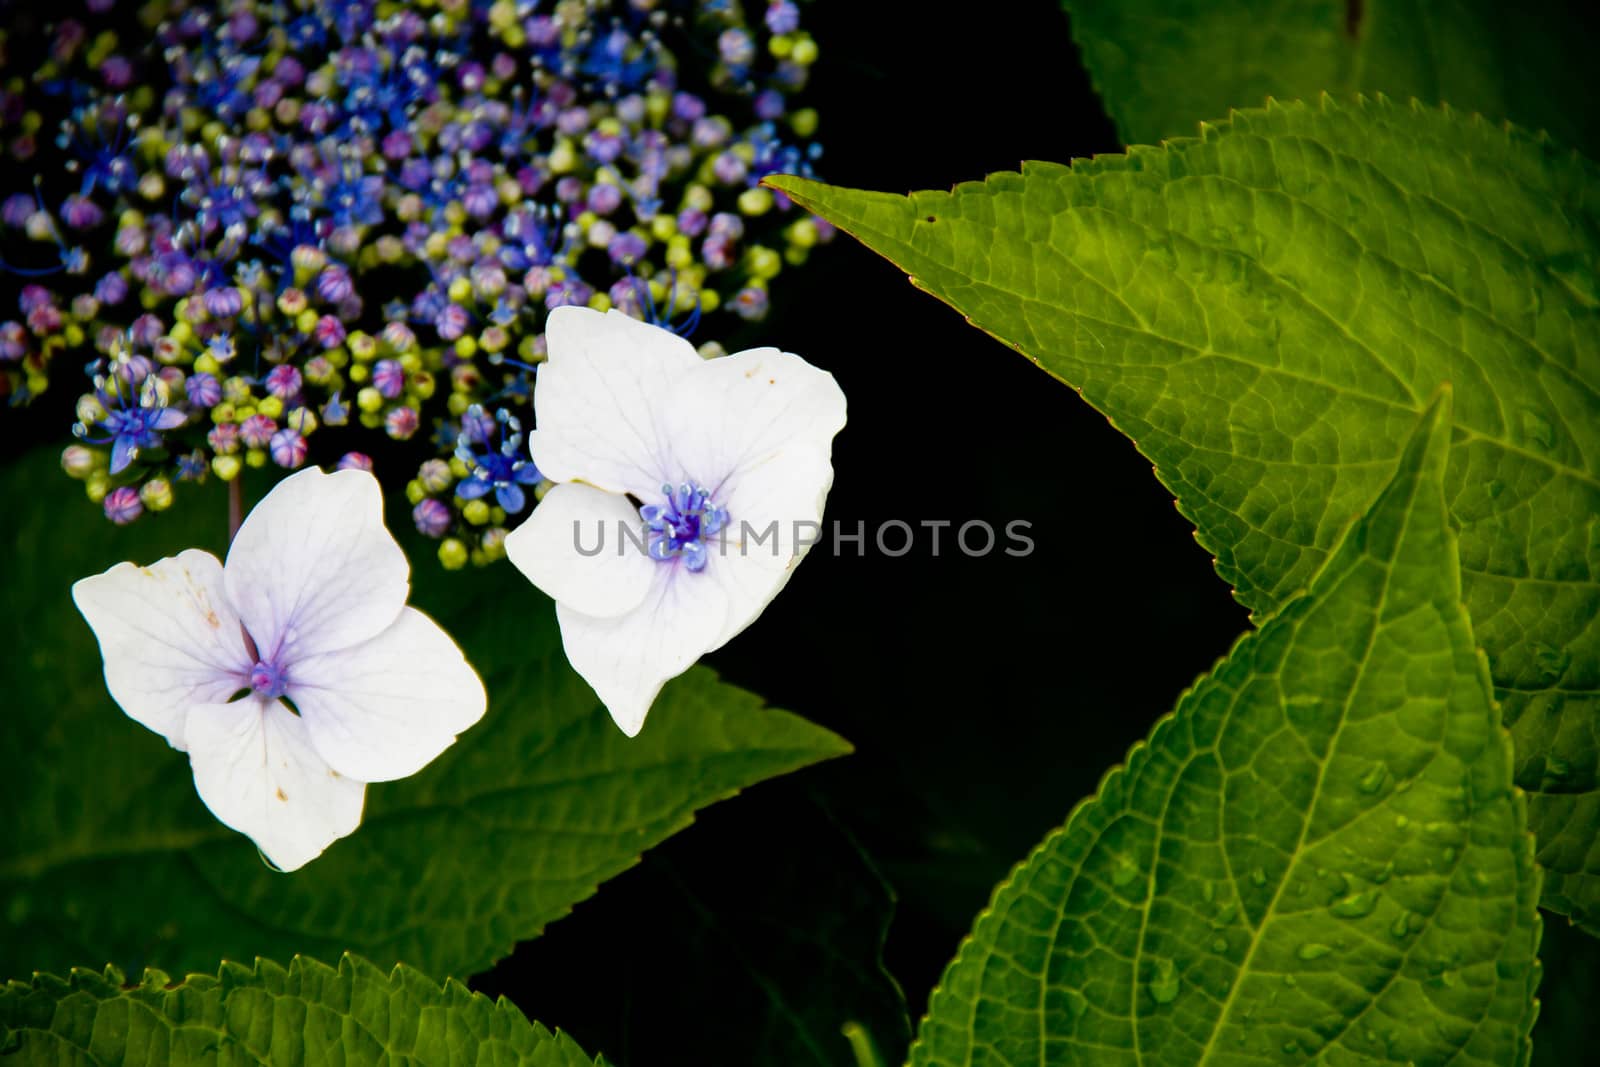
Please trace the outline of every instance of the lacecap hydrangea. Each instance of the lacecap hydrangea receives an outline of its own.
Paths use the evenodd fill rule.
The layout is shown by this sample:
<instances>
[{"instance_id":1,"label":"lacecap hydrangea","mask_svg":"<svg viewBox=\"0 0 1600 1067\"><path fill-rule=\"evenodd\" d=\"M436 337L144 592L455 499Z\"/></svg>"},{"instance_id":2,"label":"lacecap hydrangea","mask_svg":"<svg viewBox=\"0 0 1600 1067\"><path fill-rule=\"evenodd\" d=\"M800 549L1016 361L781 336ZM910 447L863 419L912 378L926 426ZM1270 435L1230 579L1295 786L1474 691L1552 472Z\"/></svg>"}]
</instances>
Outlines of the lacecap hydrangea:
<instances>
[{"instance_id":1,"label":"lacecap hydrangea","mask_svg":"<svg viewBox=\"0 0 1600 1067\"><path fill-rule=\"evenodd\" d=\"M116 523L173 505L186 481L237 478L243 466L406 466L413 519L449 567L501 557L506 532L537 503L545 485L526 443L547 313L560 306L611 307L687 335L703 324L761 318L772 281L831 232L758 182L767 174L811 172L817 115L798 100L818 51L793 0L494 0L154 3L123 11L110 0L88 0L81 12L31 28L19 20L5 39L0 128L14 188L0 203L0 249L17 311L0 322L0 394L21 405L50 388L81 391L63 466Z\"/></svg>"}]
</instances>

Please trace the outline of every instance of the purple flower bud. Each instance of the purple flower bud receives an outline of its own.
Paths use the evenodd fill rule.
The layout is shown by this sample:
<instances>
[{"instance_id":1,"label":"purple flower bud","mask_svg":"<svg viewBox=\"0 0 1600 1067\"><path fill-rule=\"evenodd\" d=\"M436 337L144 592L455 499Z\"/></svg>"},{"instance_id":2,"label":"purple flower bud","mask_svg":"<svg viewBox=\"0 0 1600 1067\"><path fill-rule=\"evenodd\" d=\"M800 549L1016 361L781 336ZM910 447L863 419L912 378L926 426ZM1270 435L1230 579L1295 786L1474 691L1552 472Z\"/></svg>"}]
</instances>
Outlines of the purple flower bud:
<instances>
[{"instance_id":1,"label":"purple flower bud","mask_svg":"<svg viewBox=\"0 0 1600 1067\"><path fill-rule=\"evenodd\" d=\"M498 297L506 288L507 280L503 269L496 264L474 266L470 272L471 285L480 296L490 298Z\"/></svg>"},{"instance_id":2,"label":"purple flower bud","mask_svg":"<svg viewBox=\"0 0 1600 1067\"><path fill-rule=\"evenodd\" d=\"M708 216L702 211L692 208L686 208L678 214L676 221L678 230L687 236L694 237L698 236L705 231L708 223Z\"/></svg>"},{"instance_id":3,"label":"purple flower bud","mask_svg":"<svg viewBox=\"0 0 1600 1067\"><path fill-rule=\"evenodd\" d=\"M277 62L272 72L272 79L287 86L294 86L299 84L305 79L305 70L299 59L292 55L285 55Z\"/></svg>"},{"instance_id":4,"label":"purple flower bud","mask_svg":"<svg viewBox=\"0 0 1600 1067\"><path fill-rule=\"evenodd\" d=\"M406 323L399 321L392 321L387 324L380 335L382 341L390 346L395 352L403 354L411 349L416 343L414 334Z\"/></svg>"},{"instance_id":5,"label":"purple flower bud","mask_svg":"<svg viewBox=\"0 0 1600 1067\"><path fill-rule=\"evenodd\" d=\"M622 265L631 264L641 258L648 249L648 243L643 237L635 233L628 231L619 234L608 243L607 252L613 262Z\"/></svg>"},{"instance_id":6,"label":"purple flower bud","mask_svg":"<svg viewBox=\"0 0 1600 1067\"><path fill-rule=\"evenodd\" d=\"M62 327L62 315L59 309L47 304L36 307L26 315L26 321L29 329L36 335L44 335L53 334Z\"/></svg>"},{"instance_id":7,"label":"purple flower bud","mask_svg":"<svg viewBox=\"0 0 1600 1067\"><path fill-rule=\"evenodd\" d=\"M788 34L793 32L798 28L800 21L799 9L791 0L771 0L765 15L765 22L770 32L776 35Z\"/></svg>"},{"instance_id":8,"label":"purple flower bud","mask_svg":"<svg viewBox=\"0 0 1600 1067\"><path fill-rule=\"evenodd\" d=\"M9 226L20 228L25 225L34 212L36 206L34 200L26 194L19 193L8 196L0 207L0 220Z\"/></svg>"},{"instance_id":9,"label":"purple flower bud","mask_svg":"<svg viewBox=\"0 0 1600 1067\"><path fill-rule=\"evenodd\" d=\"M272 395L285 400L292 398L299 393L302 385L302 376L300 371L292 365L284 364L275 367L267 374L265 384L267 391Z\"/></svg>"},{"instance_id":10,"label":"purple flower bud","mask_svg":"<svg viewBox=\"0 0 1600 1067\"><path fill-rule=\"evenodd\" d=\"M524 21L524 31L530 44L537 48L547 48L560 42L562 24L552 15L534 15Z\"/></svg>"},{"instance_id":11,"label":"purple flower bud","mask_svg":"<svg viewBox=\"0 0 1600 1067\"><path fill-rule=\"evenodd\" d=\"M726 185L735 185L743 182L747 174L747 166L744 160L732 152L723 152L718 155L713 162L712 170L714 178L720 183Z\"/></svg>"},{"instance_id":12,"label":"purple flower bud","mask_svg":"<svg viewBox=\"0 0 1600 1067\"><path fill-rule=\"evenodd\" d=\"M346 336L345 328L338 318L331 315L323 315L318 320L313 331L313 337L326 349L332 349L342 344Z\"/></svg>"},{"instance_id":13,"label":"purple flower bud","mask_svg":"<svg viewBox=\"0 0 1600 1067\"><path fill-rule=\"evenodd\" d=\"M198 372L188 377L185 383L185 392L190 405L197 408L211 408L221 402L221 386L217 379L209 373Z\"/></svg>"},{"instance_id":14,"label":"purple flower bud","mask_svg":"<svg viewBox=\"0 0 1600 1067\"><path fill-rule=\"evenodd\" d=\"M239 428L236 424L227 422L216 425L207 435L207 442L215 453L219 455L227 455L235 452L240 448L239 433Z\"/></svg>"},{"instance_id":15,"label":"purple flower bud","mask_svg":"<svg viewBox=\"0 0 1600 1067\"><path fill-rule=\"evenodd\" d=\"M706 266L713 271L725 270L732 266L735 257L733 243L730 239L715 234L706 238L701 247L701 258Z\"/></svg>"},{"instance_id":16,"label":"purple flower bud","mask_svg":"<svg viewBox=\"0 0 1600 1067\"><path fill-rule=\"evenodd\" d=\"M478 219L484 219L493 213L499 202L497 193L492 185L470 185L462 196L462 203L469 216Z\"/></svg>"},{"instance_id":17,"label":"purple flower bud","mask_svg":"<svg viewBox=\"0 0 1600 1067\"><path fill-rule=\"evenodd\" d=\"M114 249L117 253L125 258L131 258L143 254L147 246L147 236L141 228L134 226L123 226L118 229L114 239Z\"/></svg>"},{"instance_id":18,"label":"purple flower bud","mask_svg":"<svg viewBox=\"0 0 1600 1067\"><path fill-rule=\"evenodd\" d=\"M601 183L596 185L590 190L587 200L588 209L602 216L610 214L620 206L622 199L622 192L616 185L609 183Z\"/></svg>"},{"instance_id":19,"label":"purple flower bud","mask_svg":"<svg viewBox=\"0 0 1600 1067\"><path fill-rule=\"evenodd\" d=\"M66 198L62 205L62 218L70 228L77 230L89 229L99 224L104 219L104 213L100 206L84 196L74 194Z\"/></svg>"},{"instance_id":20,"label":"purple flower bud","mask_svg":"<svg viewBox=\"0 0 1600 1067\"><path fill-rule=\"evenodd\" d=\"M128 291L127 282L119 272L109 272L98 281L94 290L94 296L103 305L114 306L119 304L127 297Z\"/></svg>"},{"instance_id":21,"label":"purple flower bud","mask_svg":"<svg viewBox=\"0 0 1600 1067\"><path fill-rule=\"evenodd\" d=\"M704 101L698 96L685 92L681 92L674 95L672 99L672 117L691 123L700 120L706 113L706 107Z\"/></svg>"},{"instance_id":22,"label":"purple flower bud","mask_svg":"<svg viewBox=\"0 0 1600 1067\"><path fill-rule=\"evenodd\" d=\"M585 149L592 159L602 164L610 164L620 156L624 147L624 141L620 134L600 131L593 131L585 138Z\"/></svg>"},{"instance_id":23,"label":"purple flower bud","mask_svg":"<svg viewBox=\"0 0 1600 1067\"><path fill-rule=\"evenodd\" d=\"M398 360L386 359L378 362L373 368L372 383L382 396L388 399L396 399L404 391L406 372Z\"/></svg>"},{"instance_id":24,"label":"purple flower bud","mask_svg":"<svg viewBox=\"0 0 1600 1067\"><path fill-rule=\"evenodd\" d=\"M27 352L26 333L22 323L13 320L0 324L0 361L13 362L22 359Z\"/></svg>"},{"instance_id":25,"label":"purple flower bud","mask_svg":"<svg viewBox=\"0 0 1600 1067\"><path fill-rule=\"evenodd\" d=\"M265 415L257 414L249 417L239 426L239 436L248 448L262 448L267 447L278 430L276 421Z\"/></svg>"},{"instance_id":26,"label":"purple flower bud","mask_svg":"<svg viewBox=\"0 0 1600 1067\"><path fill-rule=\"evenodd\" d=\"M495 418L477 405L473 405L461 416L459 438L471 444L480 445L487 444L495 433L497 426Z\"/></svg>"},{"instance_id":27,"label":"purple flower bud","mask_svg":"<svg viewBox=\"0 0 1600 1067\"><path fill-rule=\"evenodd\" d=\"M775 121L784 115L785 108L785 99L782 93L772 89L768 89L758 94L755 99L753 105L756 115L764 121Z\"/></svg>"},{"instance_id":28,"label":"purple flower bud","mask_svg":"<svg viewBox=\"0 0 1600 1067\"><path fill-rule=\"evenodd\" d=\"M160 318L152 313L145 313L136 318L129 328L128 332L129 340L137 345L150 346L165 334L165 327Z\"/></svg>"},{"instance_id":29,"label":"purple flower bud","mask_svg":"<svg viewBox=\"0 0 1600 1067\"><path fill-rule=\"evenodd\" d=\"M322 299L331 303L337 303L349 297L353 291L353 283L349 272L343 265L335 263L324 267L316 279L316 291Z\"/></svg>"},{"instance_id":30,"label":"purple flower bud","mask_svg":"<svg viewBox=\"0 0 1600 1067\"><path fill-rule=\"evenodd\" d=\"M48 289L43 286L31 283L22 287L18 299L19 310L26 314L40 307L50 306L54 300L54 294Z\"/></svg>"},{"instance_id":31,"label":"purple flower bud","mask_svg":"<svg viewBox=\"0 0 1600 1067\"><path fill-rule=\"evenodd\" d=\"M567 204L576 203L584 194L584 184L582 179L576 176L568 175L558 180L555 191L557 199L562 203Z\"/></svg>"},{"instance_id":32,"label":"purple flower bud","mask_svg":"<svg viewBox=\"0 0 1600 1067\"><path fill-rule=\"evenodd\" d=\"M126 525L138 519L144 510L137 489L125 486L113 489L104 497L103 506L106 518L118 525Z\"/></svg>"},{"instance_id":33,"label":"purple flower bud","mask_svg":"<svg viewBox=\"0 0 1600 1067\"><path fill-rule=\"evenodd\" d=\"M269 447L270 455L273 462L279 466L290 469L296 468L304 463L308 449L307 441L300 432L292 428L283 428L271 436Z\"/></svg>"},{"instance_id":34,"label":"purple flower bud","mask_svg":"<svg viewBox=\"0 0 1600 1067\"><path fill-rule=\"evenodd\" d=\"M695 122L691 135L691 142L694 147L707 149L719 147L728 142L732 134L731 126L726 119L718 116L704 118Z\"/></svg>"},{"instance_id":35,"label":"purple flower bud","mask_svg":"<svg viewBox=\"0 0 1600 1067\"><path fill-rule=\"evenodd\" d=\"M546 308L552 310L561 306L580 306L586 304L593 294L592 288L585 283L572 279L555 282L545 297Z\"/></svg>"},{"instance_id":36,"label":"purple flower bud","mask_svg":"<svg viewBox=\"0 0 1600 1067\"><path fill-rule=\"evenodd\" d=\"M364 453L352 451L346 453L337 461L336 468L340 470L361 470L370 472L373 468L373 460Z\"/></svg>"},{"instance_id":37,"label":"purple flower bud","mask_svg":"<svg viewBox=\"0 0 1600 1067\"><path fill-rule=\"evenodd\" d=\"M203 296L203 303L208 314L215 318L231 318L238 315L243 307L243 295L237 287L227 286L208 289Z\"/></svg>"},{"instance_id":38,"label":"purple flower bud","mask_svg":"<svg viewBox=\"0 0 1600 1067\"><path fill-rule=\"evenodd\" d=\"M397 440L406 440L415 434L420 424L418 413L410 407L401 406L389 412L385 420L385 429L389 436Z\"/></svg>"},{"instance_id":39,"label":"purple flower bud","mask_svg":"<svg viewBox=\"0 0 1600 1067\"><path fill-rule=\"evenodd\" d=\"M745 231L745 225L743 220L739 215L727 212L719 212L711 217L708 235L734 241L742 237Z\"/></svg>"},{"instance_id":40,"label":"purple flower bud","mask_svg":"<svg viewBox=\"0 0 1600 1067\"><path fill-rule=\"evenodd\" d=\"M558 131L567 136L575 136L587 129L590 119L588 109L581 107L572 107L561 110L556 121Z\"/></svg>"},{"instance_id":41,"label":"purple flower bud","mask_svg":"<svg viewBox=\"0 0 1600 1067\"><path fill-rule=\"evenodd\" d=\"M175 252L165 254L158 259L157 266L161 276L161 287L168 296L180 297L189 294L199 277L191 260L182 253Z\"/></svg>"},{"instance_id":42,"label":"purple flower bud","mask_svg":"<svg viewBox=\"0 0 1600 1067\"><path fill-rule=\"evenodd\" d=\"M132 83L134 72L133 65L127 57L119 55L112 55L101 64L100 71L101 77L106 87L113 90L122 90Z\"/></svg>"},{"instance_id":43,"label":"purple flower bud","mask_svg":"<svg viewBox=\"0 0 1600 1067\"><path fill-rule=\"evenodd\" d=\"M259 83L254 90L253 97L255 106L264 110L272 110L283 97L285 88L282 82L272 79Z\"/></svg>"},{"instance_id":44,"label":"purple flower bud","mask_svg":"<svg viewBox=\"0 0 1600 1067\"><path fill-rule=\"evenodd\" d=\"M755 44L749 33L739 28L730 28L718 36L718 51L724 61L733 66L746 66L755 58Z\"/></svg>"},{"instance_id":45,"label":"purple flower bud","mask_svg":"<svg viewBox=\"0 0 1600 1067\"><path fill-rule=\"evenodd\" d=\"M437 493L449 488L454 479L448 463L438 458L425 461L419 468L417 478L425 490L431 493Z\"/></svg>"},{"instance_id":46,"label":"purple flower bud","mask_svg":"<svg viewBox=\"0 0 1600 1067\"><path fill-rule=\"evenodd\" d=\"M470 61L460 65L457 69L457 78L460 88L468 93L475 93L482 89L485 78L485 70L481 63Z\"/></svg>"},{"instance_id":47,"label":"purple flower bud","mask_svg":"<svg viewBox=\"0 0 1600 1067\"><path fill-rule=\"evenodd\" d=\"M552 282L550 268L543 266L534 266L529 269L523 279L523 285L529 296L533 298L538 298L544 295L548 290Z\"/></svg>"},{"instance_id":48,"label":"purple flower bud","mask_svg":"<svg viewBox=\"0 0 1600 1067\"><path fill-rule=\"evenodd\" d=\"M381 142L381 150L384 157L391 161L398 161L407 159L413 153L413 143L409 132L402 130L394 130L387 134Z\"/></svg>"},{"instance_id":49,"label":"purple flower bud","mask_svg":"<svg viewBox=\"0 0 1600 1067\"><path fill-rule=\"evenodd\" d=\"M469 322L468 312L459 305L453 303L448 305L439 313L434 322L436 331L440 339L446 341L454 341L463 335Z\"/></svg>"},{"instance_id":50,"label":"purple flower bud","mask_svg":"<svg viewBox=\"0 0 1600 1067\"><path fill-rule=\"evenodd\" d=\"M741 290L733 300L732 310L746 320L756 320L762 318L768 310L768 294L765 289L751 286Z\"/></svg>"},{"instance_id":51,"label":"purple flower bud","mask_svg":"<svg viewBox=\"0 0 1600 1067\"><path fill-rule=\"evenodd\" d=\"M441 538L451 527L452 517L449 507L437 499L429 497L422 500L414 507L412 515L414 523L418 531L426 537Z\"/></svg>"}]
</instances>

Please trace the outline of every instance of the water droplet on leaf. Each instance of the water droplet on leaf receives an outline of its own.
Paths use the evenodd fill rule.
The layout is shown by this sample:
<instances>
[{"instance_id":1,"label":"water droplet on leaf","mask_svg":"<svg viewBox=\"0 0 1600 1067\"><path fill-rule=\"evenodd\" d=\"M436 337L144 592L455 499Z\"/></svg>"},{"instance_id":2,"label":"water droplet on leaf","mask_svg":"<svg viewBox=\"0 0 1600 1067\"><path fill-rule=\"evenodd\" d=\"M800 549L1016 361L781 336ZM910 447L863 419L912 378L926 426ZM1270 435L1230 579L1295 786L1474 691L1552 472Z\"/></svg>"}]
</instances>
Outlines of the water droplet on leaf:
<instances>
[{"instance_id":1,"label":"water droplet on leaf","mask_svg":"<svg viewBox=\"0 0 1600 1067\"><path fill-rule=\"evenodd\" d=\"M1374 889L1348 895L1333 904L1329 909L1331 914L1340 918L1362 918L1370 914L1376 907L1380 894Z\"/></svg>"},{"instance_id":2,"label":"water droplet on leaf","mask_svg":"<svg viewBox=\"0 0 1600 1067\"><path fill-rule=\"evenodd\" d=\"M1178 995L1180 983L1175 966L1171 960L1159 959L1155 961L1155 974L1147 984L1151 996L1157 1004L1170 1004Z\"/></svg>"}]
</instances>

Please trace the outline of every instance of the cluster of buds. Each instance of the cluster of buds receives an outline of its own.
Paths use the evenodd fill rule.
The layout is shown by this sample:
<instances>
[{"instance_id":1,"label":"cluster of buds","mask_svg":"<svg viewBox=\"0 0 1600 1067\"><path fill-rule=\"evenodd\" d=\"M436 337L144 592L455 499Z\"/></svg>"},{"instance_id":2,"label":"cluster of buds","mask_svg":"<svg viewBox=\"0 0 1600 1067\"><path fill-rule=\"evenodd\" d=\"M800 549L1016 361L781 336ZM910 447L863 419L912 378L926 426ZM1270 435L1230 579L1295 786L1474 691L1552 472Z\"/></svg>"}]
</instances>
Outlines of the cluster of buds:
<instances>
[{"instance_id":1,"label":"cluster of buds","mask_svg":"<svg viewBox=\"0 0 1600 1067\"><path fill-rule=\"evenodd\" d=\"M708 315L730 325L765 314L769 284L830 232L758 182L769 173L809 173L817 115L793 104L818 53L792 0L745 4L718 0L433 0L415 5L367 0L224 0L213 7L158 0L137 13L152 30L135 48L70 18L49 28L40 68L0 87L0 133L14 158L34 160L40 178L0 202L4 272L21 279L17 318L0 323L0 392L21 403L87 362L89 381L62 464L117 523L170 506L179 482L237 476L243 466L360 465L424 460L407 487L417 529L436 539L446 566L497 559L506 533L539 499L541 478L525 444L548 310L569 304L618 309L686 334ZM52 106L61 112L54 141L40 139Z\"/></svg>"}]
</instances>

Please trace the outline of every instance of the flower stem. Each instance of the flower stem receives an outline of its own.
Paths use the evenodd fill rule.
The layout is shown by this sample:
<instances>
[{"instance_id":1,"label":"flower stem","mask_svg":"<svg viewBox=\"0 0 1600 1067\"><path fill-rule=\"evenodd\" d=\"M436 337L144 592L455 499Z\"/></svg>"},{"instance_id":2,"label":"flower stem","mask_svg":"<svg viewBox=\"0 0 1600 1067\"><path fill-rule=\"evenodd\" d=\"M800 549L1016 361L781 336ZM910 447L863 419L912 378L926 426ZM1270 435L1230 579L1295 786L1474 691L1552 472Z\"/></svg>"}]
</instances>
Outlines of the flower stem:
<instances>
[{"instance_id":1,"label":"flower stem","mask_svg":"<svg viewBox=\"0 0 1600 1067\"><path fill-rule=\"evenodd\" d=\"M228 543L231 544L243 521L243 509L242 480L237 474L228 484Z\"/></svg>"}]
</instances>

